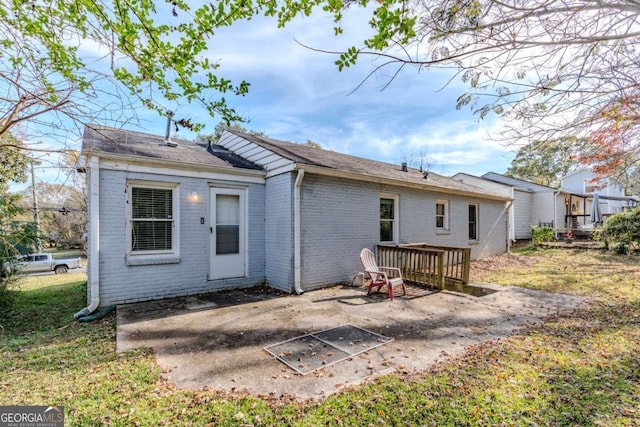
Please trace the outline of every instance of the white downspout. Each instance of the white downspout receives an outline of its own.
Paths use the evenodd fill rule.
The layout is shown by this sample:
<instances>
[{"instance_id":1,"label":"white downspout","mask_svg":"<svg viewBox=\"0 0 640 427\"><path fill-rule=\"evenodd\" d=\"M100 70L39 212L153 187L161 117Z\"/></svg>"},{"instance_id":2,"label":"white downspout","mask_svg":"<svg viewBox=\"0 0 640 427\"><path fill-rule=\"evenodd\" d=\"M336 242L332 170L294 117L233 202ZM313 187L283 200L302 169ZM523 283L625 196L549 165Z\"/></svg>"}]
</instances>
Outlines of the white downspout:
<instances>
[{"instance_id":1,"label":"white downspout","mask_svg":"<svg viewBox=\"0 0 640 427\"><path fill-rule=\"evenodd\" d=\"M511 189L511 197L512 199L509 204L509 222L510 220L509 229L509 238L511 242L516 242L515 231L515 201L516 197L515 193L515 189L513 186Z\"/></svg>"},{"instance_id":2,"label":"white downspout","mask_svg":"<svg viewBox=\"0 0 640 427\"><path fill-rule=\"evenodd\" d=\"M89 237L89 251L88 256L90 261L88 274L91 299L90 304L75 314L73 319L78 319L89 315L97 309L100 303L99 288L99 206L100 199L99 186L99 158L96 156L91 156L89 166L89 196L91 201L89 211L90 224Z\"/></svg>"},{"instance_id":3,"label":"white downspout","mask_svg":"<svg viewBox=\"0 0 640 427\"><path fill-rule=\"evenodd\" d=\"M295 182L294 191L294 291L299 295L304 292L301 287L301 217L300 213L301 187L305 172L303 169L299 169Z\"/></svg>"},{"instance_id":4,"label":"white downspout","mask_svg":"<svg viewBox=\"0 0 640 427\"><path fill-rule=\"evenodd\" d=\"M558 239L558 234L557 207L557 199L560 194L560 189L559 189L553 193L553 213L554 211L553 218L553 222L554 228L553 226L554 232L554 239Z\"/></svg>"},{"instance_id":5,"label":"white downspout","mask_svg":"<svg viewBox=\"0 0 640 427\"><path fill-rule=\"evenodd\" d=\"M513 222L511 216L513 208L514 201L513 200L505 202L506 215L506 225L507 243L506 252L510 254L512 243L514 240L514 235L512 234L513 230Z\"/></svg>"}]
</instances>

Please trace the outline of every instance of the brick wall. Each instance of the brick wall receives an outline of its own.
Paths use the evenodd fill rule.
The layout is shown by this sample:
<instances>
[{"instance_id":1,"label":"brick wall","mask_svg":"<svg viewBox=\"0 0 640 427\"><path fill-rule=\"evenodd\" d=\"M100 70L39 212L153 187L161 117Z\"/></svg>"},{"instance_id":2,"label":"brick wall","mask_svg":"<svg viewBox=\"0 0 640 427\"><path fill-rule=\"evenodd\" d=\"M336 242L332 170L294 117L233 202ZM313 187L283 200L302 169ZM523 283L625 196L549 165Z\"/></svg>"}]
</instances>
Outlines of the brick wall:
<instances>
[{"instance_id":1,"label":"brick wall","mask_svg":"<svg viewBox=\"0 0 640 427\"><path fill-rule=\"evenodd\" d=\"M264 186L259 184L247 184L247 200L249 205L248 234L248 277L211 281L207 280L209 264L209 185L207 180L200 179L106 170L100 170L100 289L101 305L132 302L167 297L201 293L224 289L260 285L265 279L264 228ZM129 265L127 258L126 226L127 214L125 191L128 179L177 183L179 194L179 258L178 262L141 265ZM200 196L198 201L191 200L191 191L197 191Z\"/></svg>"},{"instance_id":2,"label":"brick wall","mask_svg":"<svg viewBox=\"0 0 640 427\"><path fill-rule=\"evenodd\" d=\"M265 233L266 280L269 285L277 289L287 292L291 292L294 280L293 271L294 266L293 253L293 196L294 174L286 173L268 178L265 187L265 196L266 202L264 223Z\"/></svg>"},{"instance_id":3,"label":"brick wall","mask_svg":"<svg viewBox=\"0 0 640 427\"><path fill-rule=\"evenodd\" d=\"M506 252L507 238L505 203L476 198L463 197L339 179L308 174L302 183L302 286L305 291L336 283L349 281L355 272L361 270L359 254L363 247L374 249L379 240L379 205L380 193L399 194L399 243L426 242L435 245L470 247L473 259ZM449 200L449 231L436 231L435 214L436 200ZM468 203L477 203L479 208L479 240L470 242L468 238Z\"/></svg>"}]
</instances>

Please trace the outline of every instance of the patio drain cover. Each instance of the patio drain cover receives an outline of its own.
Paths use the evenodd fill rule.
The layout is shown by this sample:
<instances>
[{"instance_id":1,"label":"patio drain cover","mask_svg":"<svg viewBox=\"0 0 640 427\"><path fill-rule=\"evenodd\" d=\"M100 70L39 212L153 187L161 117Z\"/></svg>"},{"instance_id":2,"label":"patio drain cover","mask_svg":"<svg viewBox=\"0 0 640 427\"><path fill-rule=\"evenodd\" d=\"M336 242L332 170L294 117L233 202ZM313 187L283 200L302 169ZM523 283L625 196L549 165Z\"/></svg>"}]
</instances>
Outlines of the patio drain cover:
<instances>
[{"instance_id":1,"label":"patio drain cover","mask_svg":"<svg viewBox=\"0 0 640 427\"><path fill-rule=\"evenodd\" d=\"M305 375L385 344L392 341L392 339L352 325L346 325L308 334L266 347L266 351L299 373Z\"/></svg>"}]
</instances>

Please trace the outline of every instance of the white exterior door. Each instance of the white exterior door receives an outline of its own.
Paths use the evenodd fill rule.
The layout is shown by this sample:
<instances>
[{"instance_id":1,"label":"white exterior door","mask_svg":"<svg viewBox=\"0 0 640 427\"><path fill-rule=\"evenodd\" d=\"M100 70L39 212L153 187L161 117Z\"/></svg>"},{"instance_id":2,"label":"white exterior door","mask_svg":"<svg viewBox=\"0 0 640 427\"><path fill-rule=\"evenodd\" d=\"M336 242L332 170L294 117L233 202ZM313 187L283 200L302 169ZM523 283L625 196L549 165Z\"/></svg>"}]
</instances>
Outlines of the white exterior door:
<instances>
[{"instance_id":1,"label":"white exterior door","mask_svg":"<svg viewBox=\"0 0 640 427\"><path fill-rule=\"evenodd\" d=\"M243 277L246 275L246 189L218 188L210 188L210 259L209 280Z\"/></svg>"}]
</instances>

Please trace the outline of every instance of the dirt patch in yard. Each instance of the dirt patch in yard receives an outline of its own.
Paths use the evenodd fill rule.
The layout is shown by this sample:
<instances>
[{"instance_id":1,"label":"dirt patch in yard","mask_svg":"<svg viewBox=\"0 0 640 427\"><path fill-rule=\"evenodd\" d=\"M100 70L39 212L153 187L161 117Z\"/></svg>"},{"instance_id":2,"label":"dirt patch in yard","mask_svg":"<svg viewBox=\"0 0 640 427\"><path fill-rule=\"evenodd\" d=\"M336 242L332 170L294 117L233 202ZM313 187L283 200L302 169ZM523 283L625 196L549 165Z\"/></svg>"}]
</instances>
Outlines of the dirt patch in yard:
<instances>
[{"instance_id":1,"label":"dirt patch in yard","mask_svg":"<svg viewBox=\"0 0 640 427\"><path fill-rule=\"evenodd\" d=\"M527 256L522 256L510 253L504 253L506 254L497 255L471 262L470 269L470 274L471 280L479 282L486 281L488 277L498 271L503 271L510 268L517 267L528 268L535 265L540 262L541 258L533 255Z\"/></svg>"}]
</instances>

